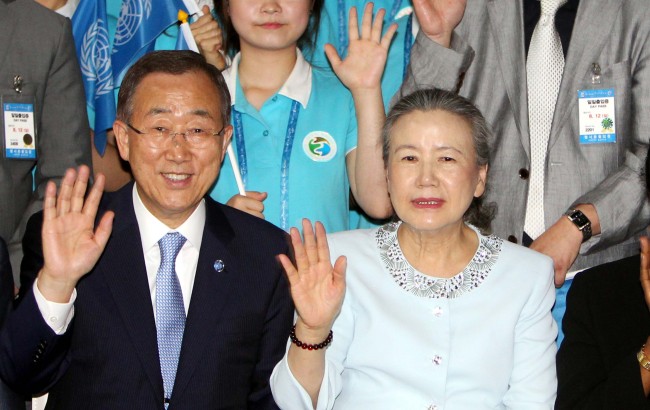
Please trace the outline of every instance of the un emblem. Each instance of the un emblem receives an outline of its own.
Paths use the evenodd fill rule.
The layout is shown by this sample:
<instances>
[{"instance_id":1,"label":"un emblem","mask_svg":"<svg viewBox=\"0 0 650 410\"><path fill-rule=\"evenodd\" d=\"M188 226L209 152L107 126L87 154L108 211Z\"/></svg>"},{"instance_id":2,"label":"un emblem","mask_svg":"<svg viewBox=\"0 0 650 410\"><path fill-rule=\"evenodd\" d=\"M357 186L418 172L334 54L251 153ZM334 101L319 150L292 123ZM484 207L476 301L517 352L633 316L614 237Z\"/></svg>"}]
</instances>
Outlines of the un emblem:
<instances>
[{"instance_id":1,"label":"un emblem","mask_svg":"<svg viewBox=\"0 0 650 410\"><path fill-rule=\"evenodd\" d=\"M114 39L114 52L116 48L129 42L137 31L143 18L143 14L146 14L145 18L148 19L151 13L152 5L151 0L126 0L122 2L120 14L118 19L116 31Z\"/></svg>"},{"instance_id":2,"label":"un emblem","mask_svg":"<svg viewBox=\"0 0 650 410\"><path fill-rule=\"evenodd\" d=\"M95 89L95 97L111 92L113 89L113 79L111 67L110 50L109 38L105 23L102 19L98 19L95 23L92 24L84 35L82 41L80 60L80 66L83 74L87 81L97 82Z\"/></svg>"}]
</instances>

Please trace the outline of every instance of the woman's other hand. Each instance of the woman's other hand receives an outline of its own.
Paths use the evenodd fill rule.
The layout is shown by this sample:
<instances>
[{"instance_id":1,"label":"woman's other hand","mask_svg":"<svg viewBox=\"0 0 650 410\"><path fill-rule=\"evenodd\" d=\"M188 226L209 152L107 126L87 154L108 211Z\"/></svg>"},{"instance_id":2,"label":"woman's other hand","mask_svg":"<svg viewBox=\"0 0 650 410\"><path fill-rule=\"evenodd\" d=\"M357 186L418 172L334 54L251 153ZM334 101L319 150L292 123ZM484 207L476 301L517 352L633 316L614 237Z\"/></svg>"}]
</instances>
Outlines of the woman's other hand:
<instances>
[{"instance_id":1,"label":"woman's other hand","mask_svg":"<svg viewBox=\"0 0 650 410\"><path fill-rule=\"evenodd\" d=\"M219 25L214 19L208 6L204 5L202 9L204 14L197 20L190 24L190 29L199 49L200 53L205 57L207 62L211 64L220 70L226 69L226 61L222 53L223 41L223 36L222 31Z\"/></svg>"},{"instance_id":2,"label":"woman's other hand","mask_svg":"<svg viewBox=\"0 0 650 410\"><path fill-rule=\"evenodd\" d=\"M246 196L238 194L230 198L226 204L227 205L262 219L265 219L264 213L264 206L263 201L267 198L268 194L266 192L250 191L246 191Z\"/></svg>"}]
</instances>

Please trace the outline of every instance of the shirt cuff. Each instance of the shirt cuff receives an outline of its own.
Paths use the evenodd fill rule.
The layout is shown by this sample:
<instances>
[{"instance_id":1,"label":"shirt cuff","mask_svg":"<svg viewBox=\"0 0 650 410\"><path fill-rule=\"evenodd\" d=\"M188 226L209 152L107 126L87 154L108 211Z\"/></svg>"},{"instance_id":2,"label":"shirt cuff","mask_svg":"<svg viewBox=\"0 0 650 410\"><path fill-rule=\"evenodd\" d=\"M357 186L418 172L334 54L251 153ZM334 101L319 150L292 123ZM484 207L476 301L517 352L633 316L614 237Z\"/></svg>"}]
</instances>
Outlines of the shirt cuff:
<instances>
[{"instance_id":1,"label":"shirt cuff","mask_svg":"<svg viewBox=\"0 0 650 410\"><path fill-rule=\"evenodd\" d=\"M59 303L48 301L42 294L38 288L38 278L34 282L33 289L34 296L40 312L44 320L48 325L57 335L61 335L65 333L74 315L74 308L73 304L77 296L77 292L75 288L68 303Z\"/></svg>"}]
</instances>

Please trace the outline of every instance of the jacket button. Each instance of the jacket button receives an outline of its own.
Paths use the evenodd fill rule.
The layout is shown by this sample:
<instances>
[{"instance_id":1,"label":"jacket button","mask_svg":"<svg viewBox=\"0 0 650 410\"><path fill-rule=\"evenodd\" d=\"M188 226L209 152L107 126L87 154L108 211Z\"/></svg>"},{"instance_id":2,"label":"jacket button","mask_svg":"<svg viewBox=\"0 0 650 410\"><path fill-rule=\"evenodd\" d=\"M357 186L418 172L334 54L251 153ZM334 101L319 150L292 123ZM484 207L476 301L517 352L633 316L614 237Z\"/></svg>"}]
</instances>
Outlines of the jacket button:
<instances>
[{"instance_id":1,"label":"jacket button","mask_svg":"<svg viewBox=\"0 0 650 410\"><path fill-rule=\"evenodd\" d=\"M518 172L520 178L524 180L527 180L529 177L529 173L528 169L524 168L520 168Z\"/></svg>"},{"instance_id":2,"label":"jacket button","mask_svg":"<svg viewBox=\"0 0 650 410\"><path fill-rule=\"evenodd\" d=\"M517 237L513 235L509 235L507 239L510 242L517 244L518 242Z\"/></svg>"}]
</instances>

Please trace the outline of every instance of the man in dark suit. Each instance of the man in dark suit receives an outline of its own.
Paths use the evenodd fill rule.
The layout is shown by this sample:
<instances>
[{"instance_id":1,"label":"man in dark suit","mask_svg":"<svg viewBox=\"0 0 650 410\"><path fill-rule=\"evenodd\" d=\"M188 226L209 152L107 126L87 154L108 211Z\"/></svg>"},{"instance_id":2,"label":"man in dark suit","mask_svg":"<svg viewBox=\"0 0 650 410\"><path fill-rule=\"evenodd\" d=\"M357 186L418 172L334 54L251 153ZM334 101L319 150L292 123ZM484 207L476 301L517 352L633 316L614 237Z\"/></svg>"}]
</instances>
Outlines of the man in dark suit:
<instances>
[{"instance_id":1,"label":"man in dark suit","mask_svg":"<svg viewBox=\"0 0 650 410\"><path fill-rule=\"evenodd\" d=\"M14 273L18 274L21 257L20 242L27 219L35 212L41 209L47 180L54 180L59 183L67 168L91 163L90 131L85 113L86 106L81 73L77 59L69 20L46 9L32 0L0 0L0 94L3 105L10 102L31 104L35 133L26 141L31 142L25 156L19 159L7 152L8 148L21 148L24 141L8 140L5 136L5 110L0 111L0 145L3 150L0 162L0 235L9 245ZM36 165L36 173L31 173Z\"/></svg>"},{"instance_id":2,"label":"man in dark suit","mask_svg":"<svg viewBox=\"0 0 650 410\"><path fill-rule=\"evenodd\" d=\"M229 118L230 98L221 74L201 56L193 52L164 51L147 54L130 69L122 83L114 128L121 156L131 164L135 183L101 199L104 177L100 174L84 200L89 173L87 166L66 172L57 198L54 184L47 184L42 228L44 267L10 315L0 337L0 375L11 384L33 393L49 391L48 408L136 408L141 409L276 408L267 385L271 371L284 352L293 314L288 285L275 256L288 251L285 233L264 221L215 202L205 195L215 180L232 133Z\"/></svg>"}]
</instances>

